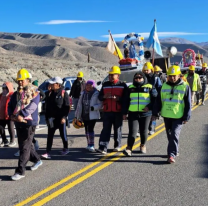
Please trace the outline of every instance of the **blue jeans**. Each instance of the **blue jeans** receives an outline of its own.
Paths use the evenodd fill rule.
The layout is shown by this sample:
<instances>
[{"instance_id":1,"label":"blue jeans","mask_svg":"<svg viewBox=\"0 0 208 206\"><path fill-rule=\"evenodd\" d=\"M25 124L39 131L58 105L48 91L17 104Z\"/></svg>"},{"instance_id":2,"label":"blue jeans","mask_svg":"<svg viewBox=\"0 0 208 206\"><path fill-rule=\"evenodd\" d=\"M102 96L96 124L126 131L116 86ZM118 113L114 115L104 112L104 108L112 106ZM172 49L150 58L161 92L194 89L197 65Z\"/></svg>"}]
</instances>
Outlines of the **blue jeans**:
<instances>
[{"instance_id":1,"label":"blue jeans","mask_svg":"<svg viewBox=\"0 0 208 206\"><path fill-rule=\"evenodd\" d=\"M74 110L76 111L79 99L80 98L73 98L73 102Z\"/></svg>"},{"instance_id":2,"label":"blue jeans","mask_svg":"<svg viewBox=\"0 0 208 206\"><path fill-rule=\"evenodd\" d=\"M164 118L164 121L167 135L168 141L168 146L167 150L168 156L171 156L175 158L175 157L179 151L179 138L181 130L183 125L182 124L182 119L176 119L168 118Z\"/></svg>"},{"instance_id":3,"label":"blue jeans","mask_svg":"<svg viewBox=\"0 0 208 206\"><path fill-rule=\"evenodd\" d=\"M123 116L122 113L118 112L104 112L103 119L103 128L100 135L99 144L99 149L106 150L107 150L110 139L111 133L111 129L113 125L114 128L114 148L119 147L121 147L122 131Z\"/></svg>"}]
</instances>

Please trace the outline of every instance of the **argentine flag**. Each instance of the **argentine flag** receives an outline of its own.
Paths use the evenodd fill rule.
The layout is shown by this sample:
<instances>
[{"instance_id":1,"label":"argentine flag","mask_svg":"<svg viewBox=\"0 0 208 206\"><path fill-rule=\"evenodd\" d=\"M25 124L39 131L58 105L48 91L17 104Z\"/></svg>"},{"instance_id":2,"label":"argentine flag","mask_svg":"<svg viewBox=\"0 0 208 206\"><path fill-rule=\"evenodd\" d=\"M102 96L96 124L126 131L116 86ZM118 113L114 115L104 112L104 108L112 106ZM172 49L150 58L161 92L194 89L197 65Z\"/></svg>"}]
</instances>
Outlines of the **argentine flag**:
<instances>
[{"instance_id":1,"label":"argentine flag","mask_svg":"<svg viewBox=\"0 0 208 206\"><path fill-rule=\"evenodd\" d=\"M146 43L146 47L149 48L152 46L153 49L154 47L155 52L161 56L163 57L163 55L159 40L157 33L156 21L155 23L154 21L154 25L151 31L148 39Z\"/></svg>"}]
</instances>

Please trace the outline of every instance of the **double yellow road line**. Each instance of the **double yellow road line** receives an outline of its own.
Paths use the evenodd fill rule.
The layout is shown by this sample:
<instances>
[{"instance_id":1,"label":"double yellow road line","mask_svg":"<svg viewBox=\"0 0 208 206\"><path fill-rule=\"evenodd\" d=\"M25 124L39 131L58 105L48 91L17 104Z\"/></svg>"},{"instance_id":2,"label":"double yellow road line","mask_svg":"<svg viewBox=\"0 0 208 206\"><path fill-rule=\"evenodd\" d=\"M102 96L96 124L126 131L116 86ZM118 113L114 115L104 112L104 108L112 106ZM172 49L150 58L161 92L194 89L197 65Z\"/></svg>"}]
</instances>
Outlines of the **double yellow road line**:
<instances>
[{"instance_id":1,"label":"double yellow road line","mask_svg":"<svg viewBox=\"0 0 208 206\"><path fill-rule=\"evenodd\" d=\"M74 178L82 174L84 175L79 177L75 180L71 182L59 189L40 200L33 204L33 206L40 206L45 204L63 193L77 185L84 181L92 176L110 165L121 158L123 155L124 157L123 153L118 153L118 155L115 154L118 152L113 152L106 155L100 159L93 163L92 163L76 172L70 175L56 183L46 188L30 197L15 205L16 206L22 206L27 204L35 200L41 196L54 189ZM148 137L147 141L151 140L152 139L156 136L161 133L165 130L164 123L163 123L156 127L157 132L156 132L152 135ZM133 147L133 151L134 150L140 146L140 143L138 143L141 138L137 138L135 142L137 144ZM92 170L85 174L83 174L83 173L91 169L97 165L101 163L108 159L109 159L108 161L98 166ZM192 109L192 111L196 109L199 105L195 105ZM123 145L121 149L125 149L127 145ZM207 95L205 100L207 100L208 99Z\"/></svg>"}]
</instances>

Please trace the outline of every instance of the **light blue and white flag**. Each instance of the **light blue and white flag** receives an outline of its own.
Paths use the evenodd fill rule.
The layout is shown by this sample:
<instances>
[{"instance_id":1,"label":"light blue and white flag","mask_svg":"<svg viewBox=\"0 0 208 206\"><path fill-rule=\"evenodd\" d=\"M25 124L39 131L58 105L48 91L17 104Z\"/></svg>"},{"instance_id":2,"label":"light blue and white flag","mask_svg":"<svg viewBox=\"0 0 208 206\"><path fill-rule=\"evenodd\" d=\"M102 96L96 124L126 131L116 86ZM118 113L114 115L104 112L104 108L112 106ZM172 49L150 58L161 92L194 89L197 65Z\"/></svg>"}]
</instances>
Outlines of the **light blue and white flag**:
<instances>
[{"instance_id":1,"label":"light blue and white flag","mask_svg":"<svg viewBox=\"0 0 208 206\"><path fill-rule=\"evenodd\" d=\"M146 47L149 48L152 46L153 49L154 47L155 52L161 56L163 57L163 55L161 47L157 33L156 21L155 23L154 21L154 25L151 31L148 39L146 43Z\"/></svg>"}]
</instances>

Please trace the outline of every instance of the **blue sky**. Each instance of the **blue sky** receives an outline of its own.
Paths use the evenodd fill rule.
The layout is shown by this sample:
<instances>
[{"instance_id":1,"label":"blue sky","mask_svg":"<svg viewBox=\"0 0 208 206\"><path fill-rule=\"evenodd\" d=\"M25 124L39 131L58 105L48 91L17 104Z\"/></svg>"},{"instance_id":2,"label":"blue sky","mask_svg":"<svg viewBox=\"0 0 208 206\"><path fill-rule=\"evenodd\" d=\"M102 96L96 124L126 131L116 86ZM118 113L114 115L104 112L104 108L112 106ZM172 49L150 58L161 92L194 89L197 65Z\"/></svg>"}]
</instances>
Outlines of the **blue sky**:
<instances>
[{"instance_id":1,"label":"blue sky","mask_svg":"<svg viewBox=\"0 0 208 206\"><path fill-rule=\"evenodd\" d=\"M158 32L163 32L158 34L159 38L172 36L185 38L191 41L200 42L208 41L208 0L176 0L172 1L168 0L139 0L135 1L119 0L53 0L36 0L32 1L28 0L11 0L1 2L0 12L1 16L0 27L0 32L13 32L47 34L72 38L82 36L88 39L95 40L107 41L108 39L102 36L108 34L109 28L113 34L119 34L116 36L123 36L121 34L126 34L131 32L142 33L149 33L153 26L153 22L156 17L157 21L157 26ZM70 22L84 21L86 23L72 23ZM115 38L117 42L124 38ZM147 40L147 34L144 34L144 35ZM176 32L174 36L171 32ZM170 34L166 34L168 31Z\"/></svg>"}]
</instances>

